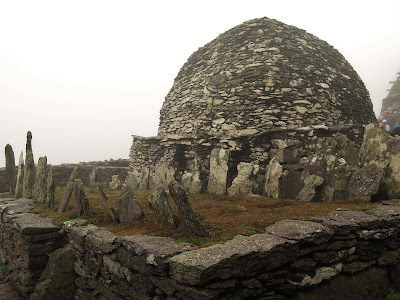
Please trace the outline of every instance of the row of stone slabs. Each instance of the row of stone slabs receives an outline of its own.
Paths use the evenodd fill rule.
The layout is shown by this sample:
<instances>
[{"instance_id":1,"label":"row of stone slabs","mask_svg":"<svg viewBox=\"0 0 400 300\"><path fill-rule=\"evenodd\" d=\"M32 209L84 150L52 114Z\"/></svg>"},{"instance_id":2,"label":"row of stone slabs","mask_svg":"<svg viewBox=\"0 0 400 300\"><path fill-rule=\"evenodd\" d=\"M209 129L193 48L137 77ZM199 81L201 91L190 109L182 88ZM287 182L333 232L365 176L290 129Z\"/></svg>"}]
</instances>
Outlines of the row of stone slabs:
<instances>
[{"instance_id":1,"label":"row of stone slabs","mask_svg":"<svg viewBox=\"0 0 400 300\"><path fill-rule=\"evenodd\" d=\"M136 198L132 189L127 185L118 198L119 214L118 218L112 206L102 188L101 184L96 184L97 190L108 213L114 222L131 223L143 218L144 214L140 204ZM171 181L168 186L169 192L176 205L185 230L197 236L206 237L210 237L210 235L202 225L196 212L192 207L187 197L186 191L180 184L175 181ZM75 211L77 216L90 216L90 210L89 202L84 190L82 181L78 179L79 165L77 165L71 175L58 209L59 214L67 210L72 194L74 194L75 204ZM174 220L172 211L166 191L161 187L153 191L149 198L149 207L163 217L168 225L176 229L177 227Z\"/></svg>"}]
</instances>

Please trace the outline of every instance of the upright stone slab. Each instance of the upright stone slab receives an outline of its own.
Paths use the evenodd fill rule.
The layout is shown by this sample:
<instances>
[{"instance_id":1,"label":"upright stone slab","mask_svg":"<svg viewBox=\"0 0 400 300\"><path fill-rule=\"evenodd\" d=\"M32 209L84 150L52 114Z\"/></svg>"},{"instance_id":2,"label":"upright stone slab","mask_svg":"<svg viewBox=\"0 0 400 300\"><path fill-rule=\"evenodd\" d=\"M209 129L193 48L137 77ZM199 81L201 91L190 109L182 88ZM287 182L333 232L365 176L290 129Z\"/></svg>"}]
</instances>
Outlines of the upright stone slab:
<instances>
[{"instance_id":1,"label":"upright stone slab","mask_svg":"<svg viewBox=\"0 0 400 300\"><path fill-rule=\"evenodd\" d=\"M47 184L46 199L46 203L47 207L52 208L54 208L55 204L55 187L54 174L54 170L52 166L51 165L49 173L47 177Z\"/></svg>"},{"instance_id":2,"label":"upright stone slab","mask_svg":"<svg viewBox=\"0 0 400 300\"><path fill-rule=\"evenodd\" d=\"M104 205L107 210L108 213L114 222L117 222L117 218L113 208L100 183L97 183L97 190L100 197L101 198Z\"/></svg>"},{"instance_id":3,"label":"upright stone slab","mask_svg":"<svg viewBox=\"0 0 400 300\"><path fill-rule=\"evenodd\" d=\"M109 187L110 189L115 190L119 189L121 187L121 183L119 179L119 175L113 175L112 177L112 181L110 182Z\"/></svg>"},{"instance_id":4,"label":"upright stone slab","mask_svg":"<svg viewBox=\"0 0 400 300\"><path fill-rule=\"evenodd\" d=\"M119 212L119 219L120 223L133 223L140 219L144 216L143 211L132 190L129 186L126 186L124 190L118 198Z\"/></svg>"},{"instance_id":5,"label":"upright stone slab","mask_svg":"<svg viewBox=\"0 0 400 300\"><path fill-rule=\"evenodd\" d=\"M58 209L58 213L61 213L67 210L68 208L69 202L72 195L74 183L74 180L78 178L79 170L79 165L77 165L71 174L65 190L59 206Z\"/></svg>"},{"instance_id":6,"label":"upright stone slab","mask_svg":"<svg viewBox=\"0 0 400 300\"><path fill-rule=\"evenodd\" d=\"M371 197L376 194L377 194L384 175L384 170L373 163L372 163L361 168L354 172L350 180L348 188L349 190L349 194L352 199L360 199L366 201L371 201Z\"/></svg>"},{"instance_id":7,"label":"upright stone slab","mask_svg":"<svg viewBox=\"0 0 400 300\"><path fill-rule=\"evenodd\" d=\"M18 168L15 193L15 198L18 199L22 197L23 193L23 188L24 170L24 165L23 152L21 151Z\"/></svg>"},{"instance_id":8,"label":"upright stone slab","mask_svg":"<svg viewBox=\"0 0 400 300\"><path fill-rule=\"evenodd\" d=\"M28 131L27 135L26 152L26 156L24 170L23 191L23 197L26 198L32 198L33 196L34 180L34 159L33 155L31 142L32 138L32 135L30 131Z\"/></svg>"},{"instance_id":9,"label":"upright stone slab","mask_svg":"<svg viewBox=\"0 0 400 300\"><path fill-rule=\"evenodd\" d=\"M182 175L181 182L185 189L189 194L197 194L201 192L203 186L202 182L200 178L200 163L198 158L196 157L191 163L190 168L190 172L185 173Z\"/></svg>"},{"instance_id":10,"label":"upright stone slab","mask_svg":"<svg viewBox=\"0 0 400 300\"><path fill-rule=\"evenodd\" d=\"M98 167L96 166L95 165L92 169L91 173L89 175L89 183L91 187L95 187L98 180Z\"/></svg>"},{"instance_id":11,"label":"upright stone slab","mask_svg":"<svg viewBox=\"0 0 400 300\"><path fill-rule=\"evenodd\" d=\"M75 211L77 215L78 216L86 216L90 215L90 209L88 199L84 191L82 179L75 179L74 182L74 186L73 191L74 189L75 205Z\"/></svg>"},{"instance_id":12,"label":"upright stone slab","mask_svg":"<svg viewBox=\"0 0 400 300\"><path fill-rule=\"evenodd\" d=\"M5 159L7 176L9 181L10 187L10 193L14 195L15 193L16 183L15 164L15 159L13 150L11 145L7 144L5 148Z\"/></svg>"},{"instance_id":13,"label":"upright stone slab","mask_svg":"<svg viewBox=\"0 0 400 300\"><path fill-rule=\"evenodd\" d=\"M208 183L208 192L211 194L225 194L227 190L227 179L229 167L230 155L230 151L225 149L216 148L212 150L210 157L210 171Z\"/></svg>"},{"instance_id":14,"label":"upright stone slab","mask_svg":"<svg viewBox=\"0 0 400 300\"><path fill-rule=\"evenodd\" d=\"M278 198L279 198L280 190L280 179L282 175L282 171L283 169L279 162L278 158L273 158L267 167L265 178L265 181L264 192L267 197Z\"/></svg>"},{"instance_id":15,"label":"upright stone slab","mask_svg":"<svg viewBox=\"0 0 400 300\"><path fill-rule=\"evenodd\" d=\"M164 188L163 187L159 187L151 193L148 200L149 207L154 211L162 215L169 226L176 228L175 222L174 221L173 214L168 198L167 194Z\"/></svg>"},{"instance_id":16,"label":"upright stone slab","mask_svg":"<svg viewBox=\"0 0 400 300\"><path fill-rule=\"evenodd\" d=\"M257 185L256 176L259 170L259 165L251 163L240 162L237 167L238 173L237 177L233 180L232 184L228 189L228 195L239 194L245 194L254 193L257 189Z\"/></svg>"},{"instance_id":17,"label":"upright stone slab","mask_svg":"<svg viewBox=\"0 0 400 300\"><path fill-rule=\"evenodd\" d=\"M308 202L316 200L314 199L316 194L316 187L320 186L324 181L325 180L321 177L317 175L308 175L304 180L304 186L300 192L299 193L296 199L297 200L301 202Z\"/></svg>"},{"instance_id":18,"label":"upright stone slab","mask_svg":"<svg viewBox=\"0 0 400 300\"><path fill-rule=\"evenodd\" d=\"M47 186L46 175L47 157L45 156L39 158L37 167L36 172L36 176L34 188L34 196L37 202L41 203L45 203L47 194L46 190Z\"/></svg>"},{"instance_id":19,"label":"upright stone slab","mask_svg":"<svg viewBox=\"0 0 400 300\"><path fill-rule=\"evenodd\" d=\"M169 191L177 207L184 226L185 230L198 236L205 237L210 237L210 235L205 229L202 225L195 210L192 207L187 198L186 192L185 192L184 188L175 181L172 181L169 185Z\"/></svg>"}]
</instances>

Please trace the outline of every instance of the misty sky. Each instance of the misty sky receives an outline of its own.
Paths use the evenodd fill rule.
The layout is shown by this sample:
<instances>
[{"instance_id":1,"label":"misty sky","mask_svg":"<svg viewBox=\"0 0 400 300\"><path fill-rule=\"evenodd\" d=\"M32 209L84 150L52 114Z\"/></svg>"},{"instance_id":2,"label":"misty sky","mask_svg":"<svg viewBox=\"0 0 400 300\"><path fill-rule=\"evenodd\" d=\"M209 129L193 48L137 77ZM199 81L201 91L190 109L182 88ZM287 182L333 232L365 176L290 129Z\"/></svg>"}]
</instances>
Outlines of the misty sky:
<instances>
[{"instance_id":1,"label":"misty sky","mask_svg":"<svg viewBox=\"0 0 400 300\"><path fill-rule=\"evenodd\" d=\"M50 164L70 163L107 159L128 158L132 134L146 136L156 135L161 105L181 66L193 52L225 31L247 20L265 16L304 29L332 45L342 53L361 77L370 93L375 113L379 115L382 99L386 97L390 86L389 81L395 80L400 69L400 0L364 1L275 1L266 0L258 1L209 0L195 1L101 1L97 0L41 1L0 0L0 145L3 149L0 158L0 167L4 167L4 147L9 142L12 146L18 163L20 151L25 150L26 133L29 129L33 135L32 143L35 163L40 156L46 155Z\"/></svg>"}]
</instances>

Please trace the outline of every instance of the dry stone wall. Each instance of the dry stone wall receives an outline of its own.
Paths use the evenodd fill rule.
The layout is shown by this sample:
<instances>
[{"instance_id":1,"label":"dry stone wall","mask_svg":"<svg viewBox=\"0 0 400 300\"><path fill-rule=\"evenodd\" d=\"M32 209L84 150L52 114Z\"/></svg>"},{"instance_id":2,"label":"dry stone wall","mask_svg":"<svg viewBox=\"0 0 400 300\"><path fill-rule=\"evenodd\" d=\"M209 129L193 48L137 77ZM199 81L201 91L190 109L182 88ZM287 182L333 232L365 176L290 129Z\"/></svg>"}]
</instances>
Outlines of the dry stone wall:
<instances>
[{"instance_id":1,"label":"dry stone wall","mask_svg":"<svg viewBox=\"0 0 400 300\"><path fill-rule=\"evenodd\" d=\"M399 71L399 75L397 78L394 82L392 87L389 92L387 97L386 98L382 100L382 106L380 115L380 119L386 119L388 123L391 126L392 130L394 125L399 119L400 121L400 73Z\"/></svg>"},{"instance_id":2,"label":"dry stone wall","mask_svg":"<svg viewBox=\"0 0 400 300\"><path fill-rule=\"evenodd\" d=\"M81 220L67 222L62 231L47 220L31 213L30 200L24 199L0 199L1 222L0 227L0 248L1 260L9 262L12 273L10 278L24 299L38 295L45 298L46 290L43 286L51 287L52 278L64 278L71 290L71 280L57 274L56 261L68 261L74 265L75 274L71 274L71 268L65 266L59 270L77 279L74 299L150 299L154 300L193 299L299 299L381 299L387 294L389 286L400 287L400 200L387 201L366 212L338 209L326 216L304 221L284 220L266 228L264 233L247 236L237 236L228 242L200 249L186 243L179 243L170 238L153 236L135 235L121 237ZM35 285L43 272L43 277L35 290ZM49 254L53 258L46 268ZM72 251L73 257L65 251ZM66 240L70 246L65 248ZM54 282L55 287L61 282Z\"/></svg>"}]
</instances>

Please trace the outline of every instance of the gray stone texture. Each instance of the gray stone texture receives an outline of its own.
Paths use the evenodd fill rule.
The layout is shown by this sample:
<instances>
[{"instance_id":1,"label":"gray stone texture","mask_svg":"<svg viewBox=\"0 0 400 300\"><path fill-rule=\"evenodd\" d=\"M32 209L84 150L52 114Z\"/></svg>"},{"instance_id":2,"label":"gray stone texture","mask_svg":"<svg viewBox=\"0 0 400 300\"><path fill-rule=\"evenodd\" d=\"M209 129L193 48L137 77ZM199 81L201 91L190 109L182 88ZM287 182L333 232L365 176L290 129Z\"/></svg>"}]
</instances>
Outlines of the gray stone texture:
<instances>
[{"instance_id":1,"label":"gray stone texture","mask_svg":"<svg viewBox=\"0 0 400 300\"><path fill-rule=\"evenodd\" d=\"M168 225L174 228L176 228L176 224L175 224L173 212L169 202L167 193L163 187L160 187L156 189L150 194L148 201L149 207L154 211L162 215Z\"/></svg>"},{"instance_id":2,"label":"gray stone texture","mask_svg":"<svg viewBox=\"0 0 400 300\"><path fill-rule=\"evenodd\" d=\"M23 191L23 197L26 198L33 198L34 194L33 195L34 181L34 173L35 169L33 153L30 149L26 154L26 156L24 168Z\"/></svg>"},{"instance_id":3,"label":"gray stone texture","mask_svg":"<svg viewBox=\"0 0 400 300\"><path fill-rule=\"evenodd\" d=\"M379 117L381 120L386 119L391 128L393 129L395 123L399 120L400 120L400 105L399 107L400 101L400 74L398 73L399 74L395 81L394 82L386 98L382 100L381 112L380 113Z\"/></svg>"},{"instance_id":4,"label":"gray stone texture","mask_svg":"<svg viewBox=\"0 0 400 300\"><path fill-rule=\"evenodd\" d=\"M47 180L46 168L47 164L47 157L45 156L39 158L36 170L36 174L34 188L34 196L35 200L39 203L44 203L46 202L46 198Z\"/></svg>"},{"instance_id":5,"label":"gray stone texture","mask_svg":"<svg viewBox=\"0 0 400 300\"><path fill-rule=\"evenodd\" d=\"M350 180L348 188L349 190L349 194L352 199L359 199L367 201L371 201L372 196L378 193L380 185L384 175L384 170L373 163L372 163L361 168L354 172Z\"/></svg>"},{"instance_id":6,"label":"gray stone texture","mask_svg":"<svg viewBox=\"0 0 400 300\"><path fill-rule=\"evenodd\" d=\"M24 165L23 152L21 151L18 168L15 193L15 198L18 199L22 197L23 192L23 188L24 170Z\"/></svg>"},{"instance_id":7,"label":"gray stone texture","mask_svg":"<svg viewBox=\"0 0 400 300\"><path fill-rule=\"evenodd\" d=\"M97 183L97 190L100 197L106 210L107 210L108 214L114 222L117 222L118 220L115 212L103 189L100 183Z\"/></svg>"},{"instance_id":8,"label":"gray stone texture","mask_svg":"<svg viewBox=\"0 0 400 300\"><path fill-rule=\"evenodd\" d=\"M240 162L237 167L238 174L233 181L231 185L227 190L229 195L238 194L249 194L253 193L258 192L258 186L256 176L259 170L259 165L251 163Z\"/></svg>"},{"instance_id":9,"label":"gray stone texture","mask_svg":"<svg viewBox=\"0 0 400 300\"><path fill-rule=\"evenodd\" d=\"M199 218L196 212L192 207L190 203L187 198L186 192L185 192L184 188L175 181L172 181L168 186L170 194L174 201L176 205L185 230L197 236L204 237L210 237L210 234L206 230L201 223Z\"/></svg>"},{"instance_id":10,"label":"gray stone texture","mask_svg":"<svg viewBox=\"0 0 400 300\"><path fill-rule=\"evenodd\" d=\"M46 189L46 197L45 202L48 208L53 208L55 207L55 185L54 170L52 166L51 165L50 170L47 176Z\"/></svg>"},{"instance_id":11,"label":"gray stone texture","mask_svg":"<svg viewBox=\"0 0 400 300\"><path fill-rule=\"evenodd\" d=\"M14 153L11 145L8 143L5 147L5 161L7 174L10 186L10 193L14 195L15 195L16 183L16 176L15 171L16 173L15 160Z\"/></svg>"},{"instance_id":12,"label":"gray stone texture","mask_svg":"<svg viewBox=\"0 0 400 300\"><path fill-rule=\"evenodd\" d=\"M181 180L182 184L187 192L187 193L192 194L197 194L201 192L203 187L203 184L201 180L201 167L199 159L196 157L191 161L188 172L184 173L181 178Z\"/></svg>"},{"instance_id":13,"label":"gray stone texture","mask_svg":"<svg viewBox=\"0 0 400 300\"><path fill-rule=\"evenodd\" d=\"M321 177L316 175L308 175L304 180L304 186L297 196L296 200L303 202L318 201L318 199L315 199L316 193L316 188L320 186L324 181L325 180Z\"/></svg>"},{"instance_id":14,"label":"gray stone texture","mask_svg":"<svg viewBox=\"0 0 400 300\"><path fill-rule=\"evenodd\" d=\"M79 179L75 179L73 188L75 203L74 202L75 211L77 216L89 216L90 214L90 208L88 199L85 193L82 181Z\"/></svg>"},{"instance_id":15,"label":"gray stone texture","mask_svg":"<svg viewBox=\"0 0 400 300\"><path fill-rule=\"evenodd\" d=\"M119 214L119 221L122 223L133 223L144 217L144 214L140 204L136 198L134 193L132 189L128 186L126 186L123 191L118 198Z\"/></svg>"},{"instance_id":16,"label":"gray stone texture","mask_svg":"<svg viewBox=\"0 0 400 300\"><path fill-rule=\"evenodd\" d=\"M109 187L110 189L115 190L120 189L122 186L121 181L120 183L119 176L117 175L113 175L112 177L112 181L109 183Z\"/></svg>"},{"instance_id":17,"label":"gray stone texture","mask_svg":"<svg viewBox=\"0 0 400 300\"><path fill-rule=\"evenodd\" d=\"M280 179L282 175L282 171L283 169L279 162L278 158L273 158L269 163L269 164L266 169L265 179L264 194L268 197L275 198L279 198L281 188L280 183Z\"/></svg>"},{"instance_id":18,"label":"gray stone texture","mask_svg":"<svg viewBox=\"0 0 400 300\"><path fill-rule=\"evenodd\" d=\"M210 194L218 194L216 195L226 194L227 190L227 179L229 167L230 157L230 151L225 149L220 149L216 148L211 151L210 160L210 172L208 181L208 185L207 189Z\"/></svg>"},{"instance_id":19,"label":"gray stone texture","mask_svg":"<svg viewBox=\"0 0 400 300\"><path fill-rule=\"evenodd\" d=\"M92 170L89 175L89 185L94 187L98 181L98 168L97 166L93 166Z\"/></svg>"},{"instance_id":20,"label":"gray stone texture","mask_svg":"<svg viewBox=\"0 0 400 300\"><path fill-rule=\"evenodd\" d=\"M75 179L77 179L79 175L79 170L80 168L78 164L74 169L70 176L62 198L59 205L58 209L58 213L61 213L67 210L68 210L69 202L71 198L73 192L74 184Z\"/></svg>"}]
</instances>

